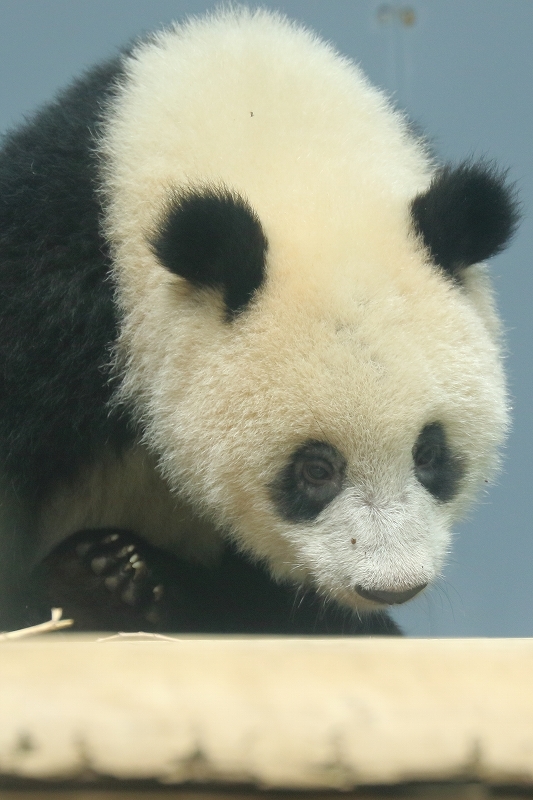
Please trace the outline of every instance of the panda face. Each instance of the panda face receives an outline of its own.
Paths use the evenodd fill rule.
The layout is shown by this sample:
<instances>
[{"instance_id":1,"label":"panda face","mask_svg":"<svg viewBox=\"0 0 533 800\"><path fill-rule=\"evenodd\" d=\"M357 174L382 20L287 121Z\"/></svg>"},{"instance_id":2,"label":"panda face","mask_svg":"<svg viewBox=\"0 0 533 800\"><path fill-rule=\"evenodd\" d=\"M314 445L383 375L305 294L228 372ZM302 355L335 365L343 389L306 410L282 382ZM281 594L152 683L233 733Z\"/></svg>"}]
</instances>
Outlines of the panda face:
<instances>
[{"instance_id":1,"label":"panda face","mask_svg":"<svg viewBox=\"0 0 533 800\"><path fill-rule=\"evenodd\" d=\"M312 585L350 607L371 608L380 602L400 602L439 575L449 546L451 525L494 464L495 444L506 426L505 398L498 354L484 322L466 294L422 259L410 285L401 269L380 288L373 279L356 301L350 275L343 287L304 287L301 298L293 291L282 292L268 277L269 260L276 256L270 243L266 259L267 277L248 305L228 321L222 291L213 287L183 287L190 293L183 298L178 278L167 279L161 265L158 290L164 300L147 306L142 326L155 334L146 347L145 386L152 377L161 330L165 337L156 393L146 396L147 435L169 483L256 558L266 561L277 578ZM166 307L165 328L157 315Z\"/></svg>"},{"instance_id":2,"label":"panda face","mask_svg":"<svg viewBox=\"0 0 533 800\"><path fill-rule=\"evenodd\" d=\"M484 268L472 261L498 251L515 224L512 202L498 175L477 165L436 173L422 146L410 138L403 120L355 68L309 34L268 13L238 11L178 28L140 47L126 63L126 81L107 110L100 147L106 203L104 225L115 262L114 276L123 323L116 358L123 375L120 399L135 407L144 436L171 488L254 557L267 563L276 578L312 585L350 607L365 609L408 599L439 574L450 542L450 527L493 469L508 420L495 314ZM488 250L483 243L496 218L502 223Z\"/></svg>"}]
</instances>

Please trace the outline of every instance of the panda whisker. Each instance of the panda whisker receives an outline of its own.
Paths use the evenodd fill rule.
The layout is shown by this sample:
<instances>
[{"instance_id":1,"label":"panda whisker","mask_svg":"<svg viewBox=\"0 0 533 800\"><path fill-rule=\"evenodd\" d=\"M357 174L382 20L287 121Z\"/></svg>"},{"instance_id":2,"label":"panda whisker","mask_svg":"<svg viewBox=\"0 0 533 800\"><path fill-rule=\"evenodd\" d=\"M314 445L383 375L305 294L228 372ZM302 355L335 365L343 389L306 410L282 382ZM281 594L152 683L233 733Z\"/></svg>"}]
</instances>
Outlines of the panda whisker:
<instances>
[{"instance_id":1,"label":"panda whisker","mask_svg":"<svg viewBox=\"0 0 533 800\"><path fill-rule=\"evenodd\" d=\"M452 583L446 580L442 579L436 583L437 590L445 596L454 620L455 622L455 608L449 593L453 592L459 602L460 606L464 608L464 601L462 595Z\"/></svg>"}]
</instances>

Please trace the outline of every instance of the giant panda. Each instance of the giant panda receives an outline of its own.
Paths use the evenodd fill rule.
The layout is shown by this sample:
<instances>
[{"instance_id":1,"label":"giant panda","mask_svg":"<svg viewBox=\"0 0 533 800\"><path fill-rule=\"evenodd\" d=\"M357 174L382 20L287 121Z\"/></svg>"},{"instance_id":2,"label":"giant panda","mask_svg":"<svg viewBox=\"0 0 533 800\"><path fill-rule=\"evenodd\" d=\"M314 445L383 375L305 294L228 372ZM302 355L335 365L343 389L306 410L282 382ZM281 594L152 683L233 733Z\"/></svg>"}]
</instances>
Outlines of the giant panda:
<instances>
[{"instance_id":1,"label":"giant panda","mask_svg":"<svg viewBox=\"0 0 533 800\"><path fill-rule=\"evenodd\" d=\"M450 545L451 527L494 471L508 422L500 333L485 261L505 247L518 221L514 190L489 161L439 165L405 119L353 64L311 32L270 11L234 7L176 25L137 42L88 73L4 139L0 157L0 625L13 624L32 571L74 535L78 554L97 553L109 589L123 584L112 570L126 563L130 591L146 560L127 555L143 544L204 572L197 592L224 566L225 547L264 571L273 586L289 586L367 619L416 595L440 575Z\"/></svg>"}]
</instances>

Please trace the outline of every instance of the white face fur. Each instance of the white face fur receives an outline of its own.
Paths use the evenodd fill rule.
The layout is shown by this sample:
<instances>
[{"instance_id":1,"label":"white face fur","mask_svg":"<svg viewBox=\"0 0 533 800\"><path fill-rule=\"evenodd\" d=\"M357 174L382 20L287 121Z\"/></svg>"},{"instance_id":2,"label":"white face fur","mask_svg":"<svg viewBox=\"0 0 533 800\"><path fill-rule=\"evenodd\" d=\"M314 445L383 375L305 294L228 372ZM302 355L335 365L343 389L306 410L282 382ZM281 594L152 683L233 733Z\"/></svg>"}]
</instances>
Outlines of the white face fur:
<instances>
[{"instance_id":1,"label":"white face fur","mask_svg":"<svg viewBox=\"0 0 533 800\"><path fill-rule=\"evenodd\" d=\"M276 577L314 585L324 594L357 609L377 608L378 592L397 592L400 600L437 577L450 544L450 527L493 468L508 419L496 321L484 266L469 266L459 283L434 264L421 237L415 235L410 210L413 199L427 191L435 171L422 145L411 137L403 119L350 63L308 33L267 12L238 11L204 19L170 30L139 46L127 60L126 77L107 113L100 146L105 173L106 232L113 249L118 302L124 318L118 354L125 371L122 396L137 405L149 445L171 487L254 556L265 561ZM174 196L214 191L238 194L253 209L268 243L264 277L249 303L228 318L222 289L172 273L157 257L152 244Z\"/></svg>"}]
</instances>

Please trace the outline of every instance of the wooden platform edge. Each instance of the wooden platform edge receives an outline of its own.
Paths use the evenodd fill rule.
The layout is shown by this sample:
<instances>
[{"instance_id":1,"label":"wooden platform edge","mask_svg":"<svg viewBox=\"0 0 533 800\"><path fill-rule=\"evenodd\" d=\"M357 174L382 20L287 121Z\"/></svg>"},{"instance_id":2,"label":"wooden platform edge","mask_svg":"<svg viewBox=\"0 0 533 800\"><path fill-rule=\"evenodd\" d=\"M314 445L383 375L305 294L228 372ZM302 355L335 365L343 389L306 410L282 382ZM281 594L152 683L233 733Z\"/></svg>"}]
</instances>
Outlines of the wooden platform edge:
<instances>
[{"instance_id":1,"label":"wooden platform edge","mask_svg":"<svg viewBox=\"0 0 533 800\"><path fill-rule=\"evenodd\" d=\"M533 639L420 640L392 639L194 638L147 640L142 637L105 641L55 634L40 639L0 643L0 778L45 781L119 780L156 781L166 786L204 785L254 787L265 790L349 791L361 786L456 782L533 787Z\"/></svg>"}]
</instances>

